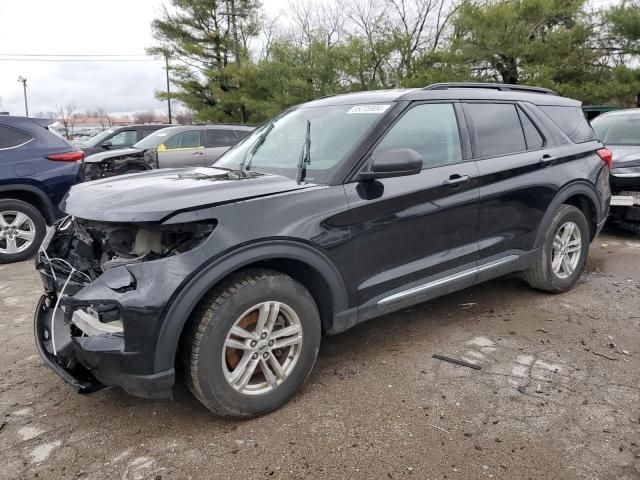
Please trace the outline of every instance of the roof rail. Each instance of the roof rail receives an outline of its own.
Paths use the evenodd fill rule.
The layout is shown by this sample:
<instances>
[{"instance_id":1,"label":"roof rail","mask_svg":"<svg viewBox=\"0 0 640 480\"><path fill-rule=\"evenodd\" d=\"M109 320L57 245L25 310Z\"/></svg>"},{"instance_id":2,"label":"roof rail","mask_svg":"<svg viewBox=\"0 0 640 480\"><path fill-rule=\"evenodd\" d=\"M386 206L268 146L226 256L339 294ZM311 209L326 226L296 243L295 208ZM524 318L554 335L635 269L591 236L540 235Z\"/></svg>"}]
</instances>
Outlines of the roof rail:
<instances>
[{"instance_id":1,"label":"roof rail","mask_svg":"<svg viewBox=\"0 0 640 480\"><path fill-rule=\"evenodd\" d=\"M541 94L558 95L558 93L550 89L545 88L510 84L487 83L479 82L445 82L443 83L435 83L423 88L423 90L444 90L452 88L465 88L492 89L502 91L509 91L535 93Z\"/></svg>"}]
</instances>

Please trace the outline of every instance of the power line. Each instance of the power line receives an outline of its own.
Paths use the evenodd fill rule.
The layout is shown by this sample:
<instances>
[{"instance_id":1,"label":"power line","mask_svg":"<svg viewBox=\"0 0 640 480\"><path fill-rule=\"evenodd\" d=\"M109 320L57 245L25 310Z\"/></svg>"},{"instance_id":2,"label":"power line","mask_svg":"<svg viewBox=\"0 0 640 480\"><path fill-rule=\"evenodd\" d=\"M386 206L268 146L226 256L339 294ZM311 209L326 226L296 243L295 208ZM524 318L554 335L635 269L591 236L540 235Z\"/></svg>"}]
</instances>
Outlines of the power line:
<instances>
[{"instance_id":1,"label":"power line","mask_svg":"<svg viewBox=\"0 0 640 480\"><path fill-rule=\"evenodd\" d=\"M14 53L0 53L0 56L31 57L142 57L147 56L144 54L36 54L28 53L24 54Z\"/></svg>"},{"instance_id":2,"label":"power line","mask_svg":"<svg viewBox=\"0 0 640 480\"><path fill-rule=\"evenodd\" d=\"M162 59L61 59L39 58L0 58L0 61L23 62L159 62L164 60Z\"/></svg>"}]
</instances>

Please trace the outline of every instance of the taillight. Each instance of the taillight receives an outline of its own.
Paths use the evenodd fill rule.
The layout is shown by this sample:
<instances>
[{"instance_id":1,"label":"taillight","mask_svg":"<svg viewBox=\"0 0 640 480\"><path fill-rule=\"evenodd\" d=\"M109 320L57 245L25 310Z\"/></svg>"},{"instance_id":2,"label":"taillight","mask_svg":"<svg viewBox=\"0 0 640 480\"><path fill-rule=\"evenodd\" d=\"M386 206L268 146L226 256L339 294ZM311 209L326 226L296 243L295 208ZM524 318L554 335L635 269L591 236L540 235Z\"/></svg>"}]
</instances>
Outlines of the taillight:
<instances>
[{"instance_id":1,"label":"taillight","mask_svg":"<svg viewBox=\"0 0 640 480\"><path fill-rule=\"evenodd\" d=\"M596 152L601 159L601 160L605 162L610 171L612 167L612 159L613 155L611 151L605 148L604 148L597 150L597 152Z\"/></svg>"},{"instance_id":2,"label":"taillight","mask_svg":"<svg viewBox=\"0 0 640 480\"><path fill-rule=\"evenodd\" d=\"M84 157L84 151L73 151L75 152L70 152L55 154L51 154L46 156L47 159L54 161L60 161L73 162L82 160Z\"/></svg>"}]
</instances>

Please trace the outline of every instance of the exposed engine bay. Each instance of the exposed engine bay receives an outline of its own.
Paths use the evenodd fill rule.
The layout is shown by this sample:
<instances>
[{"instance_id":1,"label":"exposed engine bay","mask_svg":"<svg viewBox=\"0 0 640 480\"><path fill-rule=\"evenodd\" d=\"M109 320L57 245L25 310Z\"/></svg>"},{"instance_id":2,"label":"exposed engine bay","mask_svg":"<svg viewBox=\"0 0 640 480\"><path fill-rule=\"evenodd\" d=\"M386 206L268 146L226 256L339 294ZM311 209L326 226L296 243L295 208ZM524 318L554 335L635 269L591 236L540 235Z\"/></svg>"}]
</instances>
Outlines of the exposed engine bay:
<instances>
[{"instance_id":1,"label":"exposed engine bay","mask_svg":"<svg viewBox=\"0 0 640 480\"><path fill-rule=\"evenodd\" d=\"M216 224L209 223L193 223L164 226L155 224L111 223L96 222L67 217L58 224L57 229L43 252L45 257L40 259L48 264L52 272L65 276L70 274L83 276L85 281L91 282L108 270L115 267L152 260L182 253L199 245L211 232Z\"/></svg>"}]
</instances>

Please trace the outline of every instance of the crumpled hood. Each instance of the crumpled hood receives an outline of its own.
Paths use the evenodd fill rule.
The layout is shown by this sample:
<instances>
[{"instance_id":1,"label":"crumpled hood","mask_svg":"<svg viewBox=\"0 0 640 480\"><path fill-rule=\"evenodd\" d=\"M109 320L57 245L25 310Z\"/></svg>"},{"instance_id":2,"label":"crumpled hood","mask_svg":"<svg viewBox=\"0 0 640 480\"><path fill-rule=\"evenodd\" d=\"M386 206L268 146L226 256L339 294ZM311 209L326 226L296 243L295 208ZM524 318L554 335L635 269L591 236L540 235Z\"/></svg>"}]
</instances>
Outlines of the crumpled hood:
<instances>
[{"instance_id":1,"label":"crumpled hood","mask_svg":"<svg viewBox=\"0 0 640 480\"><path fill-rule=\"evenodd\" d=\"M299 184L292 179L278 175L233 171L204 167L163 169L125 175L74 185L62 201L59 207L66 213L84 219L108 222L159 222L179 211L190 210L316 186L312 184Z\"/></svg>"},{"instance_id":2,"label":"crumpled hood","mask_svg":"<svg viewBox=\"0 0 640 480\"><path fill-rule=\"evenodd\" d=\"M101 162L106 159L124 157L133 155L142 154L144 150L136 148L127 148L123 149L113 150L97 153L89 156L84 159L84 163L97 163Z\"/></svg>"},{"instance_id":3,"label":"crumpled hood","mask_svg":"<svg viewBox=\"0 0 640 480\"><path fill-rule=\"evenodd\" d=\"M640 145L605 145L613 154L613 161L612 168L623 168L636 166L640 166Z\"/></svg>"}]
</instances>

